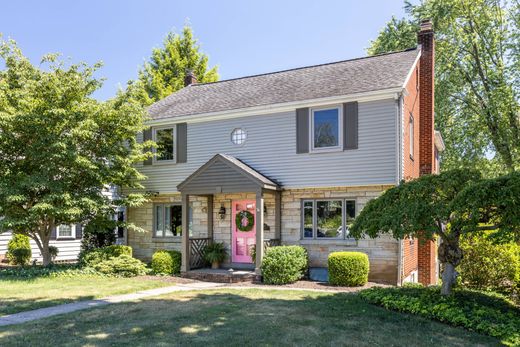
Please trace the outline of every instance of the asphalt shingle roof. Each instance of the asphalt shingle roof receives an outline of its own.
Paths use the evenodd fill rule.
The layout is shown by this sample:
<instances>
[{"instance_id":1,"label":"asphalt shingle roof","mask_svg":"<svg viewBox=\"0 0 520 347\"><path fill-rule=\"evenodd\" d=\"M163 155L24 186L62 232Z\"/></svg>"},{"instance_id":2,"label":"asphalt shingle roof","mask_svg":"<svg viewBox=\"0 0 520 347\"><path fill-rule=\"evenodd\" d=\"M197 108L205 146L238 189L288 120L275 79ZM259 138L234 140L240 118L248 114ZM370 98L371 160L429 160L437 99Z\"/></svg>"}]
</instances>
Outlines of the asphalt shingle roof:
<instances>
[{"instance_id":1,"label":"asphalt shingle roof","mask_svg":"<svg viewBox=\"0 0 520 347\"><path fill-rule=\"evenodd\" d=\"M335 96L348 95L387 89L402 86L419 52L418 48L405 51L355 59L252 76L209 83L190 85L151 105L148 110L152 119L158 119L192 115L267 105Z\"/></svg>"}]
</instances>

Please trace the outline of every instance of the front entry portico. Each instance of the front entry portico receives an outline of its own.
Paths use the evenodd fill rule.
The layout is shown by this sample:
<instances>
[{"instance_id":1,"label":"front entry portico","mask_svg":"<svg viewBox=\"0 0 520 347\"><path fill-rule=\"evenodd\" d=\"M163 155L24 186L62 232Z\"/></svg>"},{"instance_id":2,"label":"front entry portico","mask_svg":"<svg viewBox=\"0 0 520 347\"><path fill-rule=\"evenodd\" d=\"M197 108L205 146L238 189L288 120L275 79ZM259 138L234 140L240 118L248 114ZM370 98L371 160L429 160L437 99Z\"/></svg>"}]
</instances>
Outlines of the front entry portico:
<instances>
[{"instance_id":1,"label":"front entry portico","mask_svg":"<svg viewBox=\"0 0 520 347\"><path fill-rule=\"evenodd\" d=\"M190 232L182 232L182 261L181 272L186 273L192 269L204 265L201 257L204 246L214 241L214 229L218 223L220 229L229 221L229 239L228 256L233 264L254 264L256 274L260 275L260 267L266 244L273 245L280 243L281 220L281 190L278 184L260 173L238 159L224 154L217 154L177 186L182 195L182 230L190 231L190 198L207 197L207 237L190 237ZM265 197L274 197L274 238L267 240L265 236ZM247 199L231 199L228 211L223 205L219 206L214 204L215 196L221 196L228 194L243 194ZM257 258L251 259L253 245Z\"/></svg>"}]
</instances>

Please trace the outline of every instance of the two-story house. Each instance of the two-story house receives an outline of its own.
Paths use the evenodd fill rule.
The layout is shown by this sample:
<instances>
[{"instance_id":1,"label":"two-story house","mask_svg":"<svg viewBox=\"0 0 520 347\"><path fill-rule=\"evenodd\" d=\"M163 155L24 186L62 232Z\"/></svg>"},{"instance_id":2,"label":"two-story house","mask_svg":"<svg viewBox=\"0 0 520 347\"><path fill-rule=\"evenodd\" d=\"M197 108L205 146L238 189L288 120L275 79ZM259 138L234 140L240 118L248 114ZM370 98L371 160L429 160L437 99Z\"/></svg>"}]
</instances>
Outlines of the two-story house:
<instances>
[{"instance_id":1,"label":"two-story house","mask_svg":"<svg viewBox=\"0 0 520 347\"><path fill-rule=\"evenodd\" d=\"M368 254L370 261L370 280L397 283L407 281L436 282L436 256L433 242L420 243L416 240L396 240L390 237L356 240L350 237L348 225L368 201L401 181L436 172L438 168L438 152L443 150L442 138L434 129L434 36L430 22L424 22L418 35L418 47L404 51L210 83L197 83L190 75L184 88L149 107L150 129L143 133L144 140L153 139L158 145L155 156L138 168L148 179L143 183L151 196L150 202L140 207L128 209L128 219L147 232L128 231L127 240L136 257L149 260L157 248L182 250L182 272L201 266L200 249L209 242L224 242L230 254L224 266L236 268L242 266L258 270L266 247L256 247L256 259L251 258L252 245L300 244L307 249L312 267L326 267L329 253L340 250L360 251Z\"/></svg>"}]
</instances>

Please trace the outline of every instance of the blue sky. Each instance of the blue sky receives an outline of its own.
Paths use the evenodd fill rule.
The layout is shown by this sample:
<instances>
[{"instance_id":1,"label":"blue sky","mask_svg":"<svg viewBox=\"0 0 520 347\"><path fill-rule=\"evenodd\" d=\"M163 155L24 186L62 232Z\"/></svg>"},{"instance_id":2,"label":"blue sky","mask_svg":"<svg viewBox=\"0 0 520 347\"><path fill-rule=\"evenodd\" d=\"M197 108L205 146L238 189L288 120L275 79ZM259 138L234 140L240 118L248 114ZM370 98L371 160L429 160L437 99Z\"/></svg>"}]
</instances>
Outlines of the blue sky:
<instances>
[{"instance_id":1,"label":"blue sky","mask_svg":"<svg viewBox=\"0 0 520 347\"><path fill-rule=\"evenodd\" d=\"M3 35L16 40L26 56L36 64L44 53L60 52L74 62L83 61L92 64L101 60L104 64L98 75L106 78L104 86L94 96L100 99L112 98L120 84L124 85L127 80L136 78L138 69L149 56L153 47L160 46L166 33L171 30L179 32L187 20L191 24L204 52L209 55L211 65L218 65L221 79L225 79L363 56L370 40L375 38L379 30L393 15L400 16L404 14L402 0L286 1L279 0L243 1L220 0L216 1L139 1L135 0L123 1L73 1L42 0L36 1L5 1L0 6L0 31Z\"/></svg>"}]
</instances>

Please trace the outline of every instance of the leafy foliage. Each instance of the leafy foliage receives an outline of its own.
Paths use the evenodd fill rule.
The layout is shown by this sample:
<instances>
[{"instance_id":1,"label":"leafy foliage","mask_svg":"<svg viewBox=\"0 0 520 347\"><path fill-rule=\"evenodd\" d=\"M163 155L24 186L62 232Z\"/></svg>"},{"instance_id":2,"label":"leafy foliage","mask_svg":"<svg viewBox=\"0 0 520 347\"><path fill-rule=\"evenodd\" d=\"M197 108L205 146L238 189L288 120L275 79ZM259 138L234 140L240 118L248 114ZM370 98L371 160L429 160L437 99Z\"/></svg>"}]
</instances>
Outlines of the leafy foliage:
<instances>
[{"instance_id":1,"label":"leafy foliage","mask_svg":"<svg viewBox=\"0 0 520 347\"><path fill-rule=\"evenodd\" d=\"M329 282L333 285L344 286L360 286L364 285L368 282L369 264L369 260L366 254L359 252L333 252L329 254L328 261Z\"/></svg>"},{"instance_id":2,"label":"leafy foliage","mask_svg":"<svg viewBox=\"0 0 520 347\"><path fill-rule=\"evenodd\" d=\"M57 278L66 277L88 276L97 275L101 275L91 267L82 267L78 264L53 264L49 266L34 266L18 268L10 268L0 269L0 278L10 279L9 278L31 279L43 277Z\"/></svg>"},{"instance_id":3,"label":"leafy foliage","mask_svg":"<svg viewBox=\"0 0 520 347\"><path fill-rule=\"evenodd\" d=\"M27 265L30 261L32 256L32 252L30 244L30 240L28 236L21 234L14 233L11 239L8 243L6 256L9 262L15 265Z\"/></svg>"},{"instance_id":4,"label":"leafy foliage","mask_svg":"<svg viewBox=\"0 0 520 347\"><path fill-rule=\"evenodd\" d=\"M98 248L109 246L114 244L116 240L115 229L117 225L117 221L112 220L109 216L100 215L102 216L96 216L87 224L83 230L83 235L81 243L81 247L82 251L89 251Z\"/></svg>"},{"instance_id":5,"label":"leafy foliage","mask_svg":"<svg viewBox=\"0 0 520 347\"><path fill-rule=\"evenodd\" d=\"M441 321L455 326L459 326L498 338L508 345L520 345L520 309L500 295L466 290L455 290L452 296L447 297L440 294L440 287L404 287L402 288L372 288L364 290L360 293L361 297L371 303L382 306L391 310L410 313Z\"/></svg>"},{"instance_id":6,"label":"leafy foliage","mask_svg":"<svg viewBox=\"0 0 520 347\"><path fill-rule=\"evenodd\" d=\"M520 36L520 5L518 1L510 3L505 0L432 0L413 4L405 1L408 17L398 20L394 18L386 25L368 50L369 54L378 54L415 47L419 20L426 18L432 18L437 39L436 44L435 89L436 127L442 130L447 149L443 154L443 168L450 169L463 167L478 168L484 171L485 175L493 177L520 168L520 120L518 116L520 109L519 97L520 85L520 49L518 44Z\"/></svg>"},{"instance_id":7,"label":"leafy foliage","mask_svg":"<svg viewBox=\"0 0 520 347\"><path fill-rule=\"evenodd\" d=\"M152 259L151 265L152 271L156 274L172 275L176 275L180 273L181 265L181 253L177 251L173 250L158 250L153 254Z\"/></svg>"},{"instance_id":8,"label":"leafy foliage","mask_svg":"<svg viewBox=\"0 0 520 347\"><path fill-rule=\"evenodd\" d=\"M307 253L304 247L298 246L276 246L267 249L261 265L262 274L264 283L271 284L283 284L292 283L302 278L307 271L308 263Z\"/></svg>"},{"instance_id":9,"label":"leafy foliage","mask_svg":"<svg viewBox=\"0 0 520 347\"><path fill-rule=\"evenodd\" d=\"M215 262L217 263L221 263L226 259L227 255L226 249L223 243L219 242L214 242L204 247L203 252L203 256L204 260L211 264Z\"/></svg>"},{"instance_id":10,"label":"leafy foliage","mask_svg":"<svg viewBox=\"0 0 520 347\"><path fill-rule=\"evenodd\" d=\"M365 236L376 237L381 234L390 234L398 240L406 237L421 238L432 240L439 236L442 240L439 246L439 259L444 266L443 275L443 290L448 294L455 280L454 268L458 266L463 256L459 243L461 235L487 230L491 230L491 237L498 241L511 240L518 240L520 232L520 173L514 173L494 179L481 179L480 173L469 170L452 170L436 175L427 175L415 180L401 183L385 192L379 197L368 202L350 228L351 235L357 238Z\"/></svg>"},{"instance_id":11,"label":"leafy foliage","mask_svg":"<svg viewBox=\"0 0 520 347\"><path fill-rule=\"evenodd\" d=\"M184 81L187 71L192 71L199 83L213 82L218 80L218 76L217 67L208 68L208 56L200 51L200 47L197 41L193 36L193 31L189 26L185 26L182 35L171 33L167 35L163 43L163 47L154 49L151 56L150 61L146 63L139 74L139 78L135 85L143 91L140 95L141 101L146 105L162 99L176 91L181 90L184 86Z\"/></svg>"},{"instance_id":12,"label":"leafy foliage","mask_svg":"<svg viewBox=\"0 0 520 347\"><path fill-rule=\"evenodd\" d=\"M87 251L82 251L79 256L79 263L85 266L93 266L103 261L109 260L111 258L118 257L122 255L126 255L132 257L132 249L130 246L120 245L113 245Z\"/></svg>"},{"instance_id":13,"label":"leafy foliage","mask_svg":"<svg viewBox=\"0 0 520 347\"><path fill-rule=\"evenodd\" d=\"M515 299L520 300L518 296L520 293L520 245L513 242L502 244L496 244L486 235L464 235L461 239L461 249L463 250L464 256L458 268L460 276L460 284L465 287L474 289L499 292L508 295Z\"/></svg>"},{"instance_id":14,"label":"leafy foliage","mask_svg":"<svg viewBox=\"0 0 520 347\"><path fill-rule=\"evenodd\" d=\"M49 253L52 261L54 261L58 255L59 254L59 250L58 247L54 246L49 246Z\"/></svg>"},{"instance_id":15,"label":"leafy foliage","mask_svg":"<svg viewBox=\"0 0 520 347\"><path fill-rule=\"evenodd\" d=\"M0 72L0 164L0 215L4 216L0 221L0 232L10 230L27 235L35 240L42 254L44 264L48 264L51 260L48 248L51 231L56 225L86 223L95 216L113 214L115 205L136 206L146 199L140 194L130 194L117 201L112 201L102 193L109 186L141 188L139 181L144 178L132 164L142 161L151 155L146 149L150 143L137 143L136 134L144 129L145 112L141 105L131 93L120 92L116 98L103 102L95 100L92 95L101 85L101 81L93 77L100 65L89 66L83 63L67 65L59 61L57 55L46 55L40 65L35 66L25 57L13 41L0 41L0 56L6 68Z\"/></svg>"},{"instance_id":16,"label":"leafy foliage","mask_svg":"<svg viewBox=\"0 0 520 347\"><path fill-rule=\"evenodd\" d=\"M96 271L106 275L118 276L123 277L132 277L136 276L145 275L148 273L148 270L143 262L128 255L124 254L119 256L110 258L102 261L92 266Z\"/></svg>"}]
</instances>

